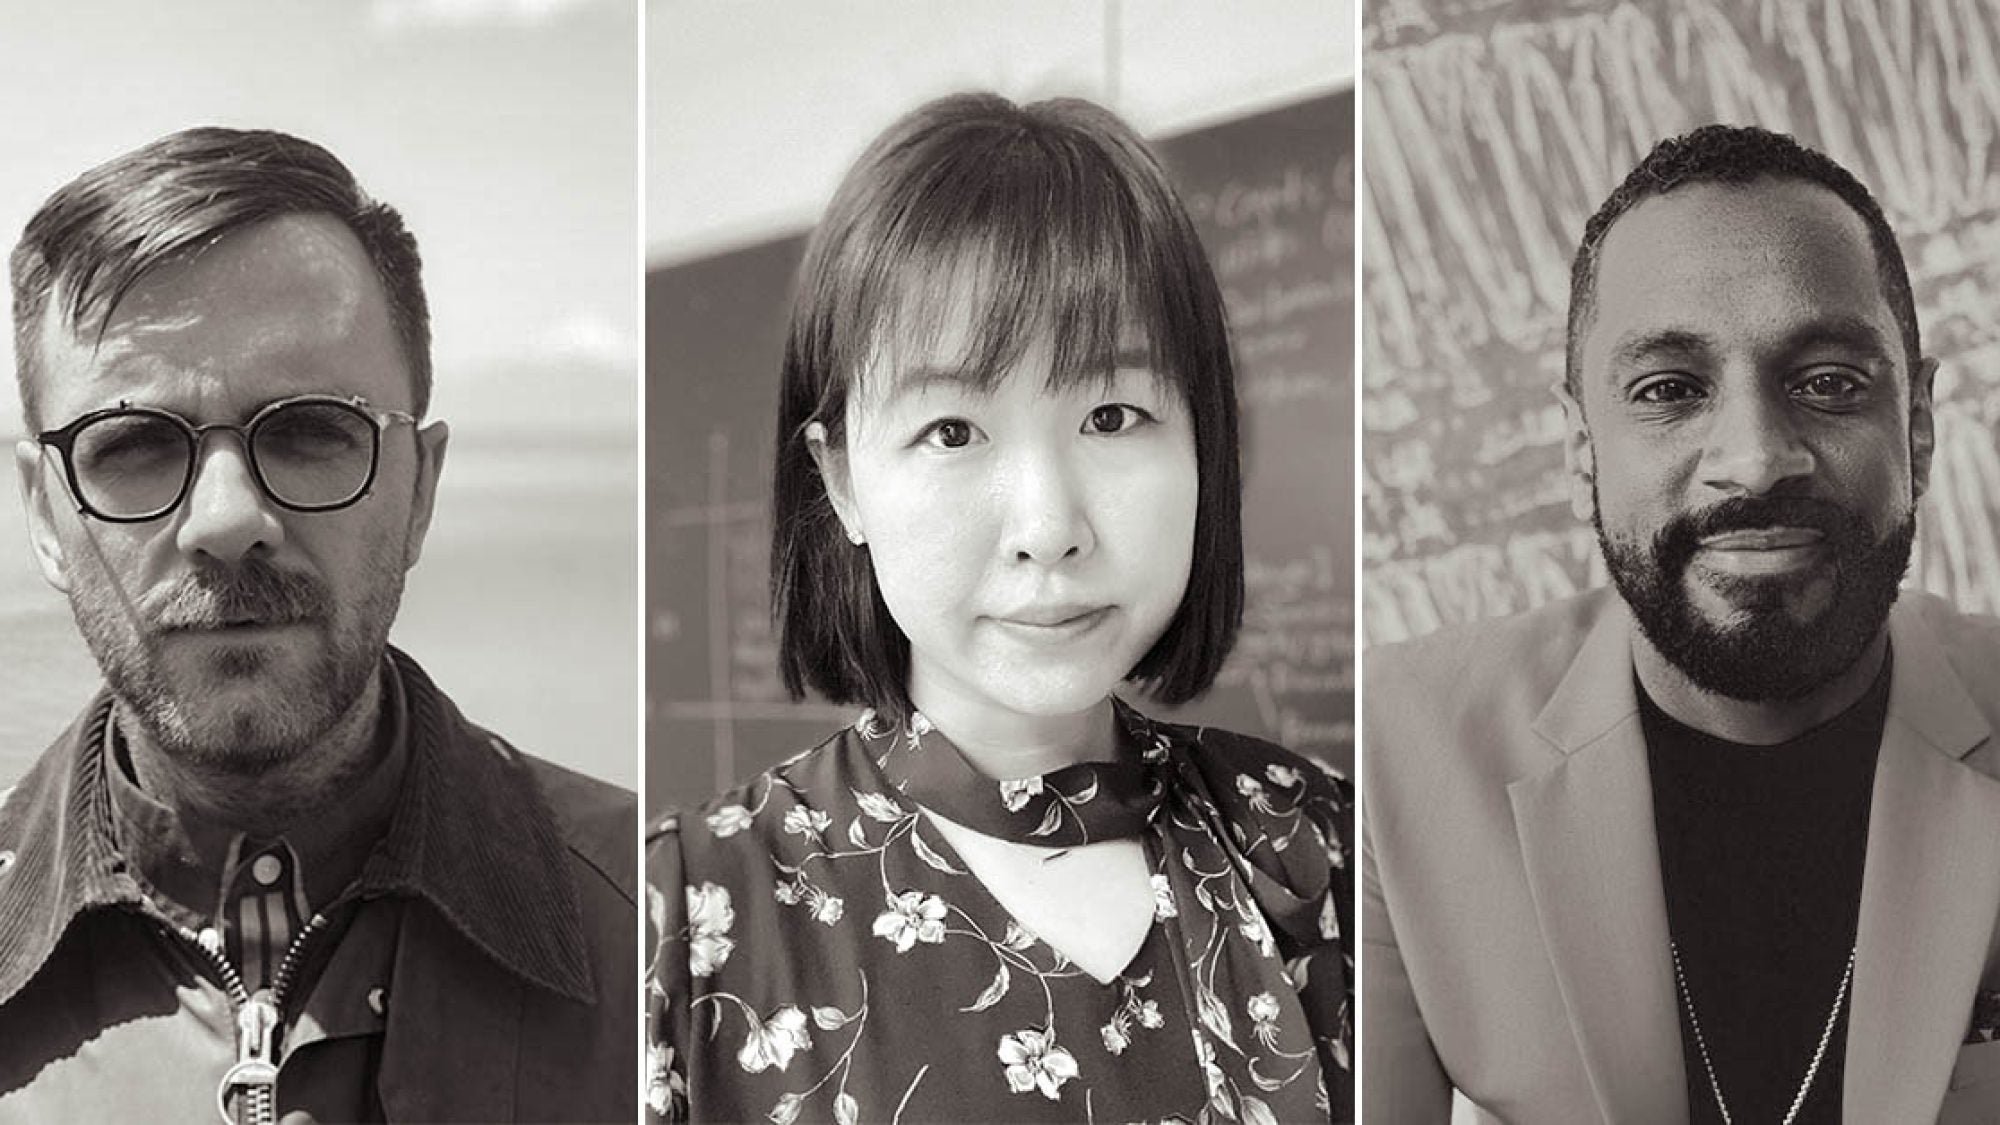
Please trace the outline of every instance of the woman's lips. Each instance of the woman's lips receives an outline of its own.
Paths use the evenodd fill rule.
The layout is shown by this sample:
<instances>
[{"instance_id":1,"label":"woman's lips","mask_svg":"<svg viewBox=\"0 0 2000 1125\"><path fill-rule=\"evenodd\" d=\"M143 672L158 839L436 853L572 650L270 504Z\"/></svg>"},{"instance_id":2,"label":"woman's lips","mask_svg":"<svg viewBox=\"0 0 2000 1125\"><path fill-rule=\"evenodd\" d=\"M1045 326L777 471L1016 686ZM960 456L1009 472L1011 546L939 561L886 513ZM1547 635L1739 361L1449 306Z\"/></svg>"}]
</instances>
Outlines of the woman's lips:
<instances>
[{"instance_id":1,"label":"woman's lips","mask_svg":"<svg viewBox=\"0 0 2000 1125\"><path fill-rule=\"evenodd\" d=\"M1012 635L1034 643L1057 643L1075 639L1093 630L1110 615L1114 606L1052 606L1048 607L1030 607L996 616L993 620Z\"/></svg>"}]
</instances>

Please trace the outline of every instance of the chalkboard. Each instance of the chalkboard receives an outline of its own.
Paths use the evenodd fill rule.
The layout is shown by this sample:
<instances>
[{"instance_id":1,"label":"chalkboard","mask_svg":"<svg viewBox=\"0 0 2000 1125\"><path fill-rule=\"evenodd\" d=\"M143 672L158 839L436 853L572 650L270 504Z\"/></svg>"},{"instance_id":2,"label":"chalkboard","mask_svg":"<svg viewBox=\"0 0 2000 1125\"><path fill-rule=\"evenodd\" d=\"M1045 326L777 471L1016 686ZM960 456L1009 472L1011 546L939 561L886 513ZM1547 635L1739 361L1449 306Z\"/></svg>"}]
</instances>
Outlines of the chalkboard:
<instances>
[{"instance_id":1,"label":"chalkboard","mask_svg":"<svg viewBox=\"0 0 2000 1125\"><path fill-rule=\"evenodd\" d=\"M1174 716L1261 735L1346 768L1352 764L1353 98L1350 90L1155 142L1195 218L1224 289L1237 357L1243 416L1247 606L1245 628L1214 692ZM784 312L805 239L802 235L651 273L647 283L648 808L687 805L812 745L856 714L853 708L786 701L779 679L768 602L769 480Z\"/></svg>"},{"instance_id":2,"label":"chalkboard","mask_svg":"<svg viewBox=\"0 0 2000 1125\"><path fill-rule=\"evenodd\" d=\"M1447 623L1519 611L1606 580L1592 531L1570 515L1562 472L1560 415L1548 388L1561 380L1569 262L1587 217L1655 141L1712 120L1791 132L1841 162L1873 190L1902 241L1927 353L1939 357L1937 451L1910 580L1974 612L2000 613L2000 462L1992 437L2000 401L2000 25L1993 6L1912 0L1613 3L1597 0L1388 0L1366 6L1364 128L1363 612L1367 644L1419 635Z\"/></svg>"}]
</instances>

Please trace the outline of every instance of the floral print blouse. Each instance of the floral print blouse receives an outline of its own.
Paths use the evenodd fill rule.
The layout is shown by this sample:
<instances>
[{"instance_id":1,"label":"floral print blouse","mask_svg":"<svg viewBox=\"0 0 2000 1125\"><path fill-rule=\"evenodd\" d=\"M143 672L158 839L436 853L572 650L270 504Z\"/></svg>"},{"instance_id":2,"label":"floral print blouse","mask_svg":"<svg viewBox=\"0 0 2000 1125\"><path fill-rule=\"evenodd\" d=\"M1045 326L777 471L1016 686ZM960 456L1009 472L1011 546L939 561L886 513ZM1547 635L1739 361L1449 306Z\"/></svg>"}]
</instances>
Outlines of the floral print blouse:
<instances>
[{"instance_id":1,"label":"floral print blouse","mask_svg":"<svg viewBox=\"0 0 2000 1125\"><path fill-rule=\"evenodd\" d=\"M899 729L868 715L824 744L690 813L665 819L649 840L648 910L655 950L646 981L649 1109L657 1120L777 1122L1278 1122L1351 1118L1351 788L1344 779L1276 746L1227 732L1154 722L1118 702L1119 760L1070 766L1038 777L996 782L981 776L921 714ZM1143 842L1155 895L1155 920L1136 957L1110 983L1100 983L1011 918L923 814L924 807L987 835L1051 848L1134 837Z\"/></svg>"}]
</instances>

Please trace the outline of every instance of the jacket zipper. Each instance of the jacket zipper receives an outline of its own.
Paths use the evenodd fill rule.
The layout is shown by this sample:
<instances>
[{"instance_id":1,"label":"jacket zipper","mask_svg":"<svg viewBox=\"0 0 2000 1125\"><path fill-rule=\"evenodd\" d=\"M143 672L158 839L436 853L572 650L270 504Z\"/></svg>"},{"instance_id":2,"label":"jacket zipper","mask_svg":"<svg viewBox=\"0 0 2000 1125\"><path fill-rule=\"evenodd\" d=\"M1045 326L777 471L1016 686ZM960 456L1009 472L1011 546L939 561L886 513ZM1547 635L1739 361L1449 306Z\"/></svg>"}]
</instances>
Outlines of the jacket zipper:
<instances>
[{"instance_id":1,"label":"jacket zipper","mask_svg":"<svg viewBox=\"0 0 2000 1125\"><path fill-rule=\"evenodd\" d=\"M237 1028L236 1062L225 1074L217 1090L217 1108L224 1125L276 1125L275 1087L279 1063L276 1039L283 1026L287 993L300 967L304 947L329 922L326 913L319 913L292 939L269 986L251 994L226 955L220 931L211 927L198 933L184 926L170 925L181 938L201 951L215 970L233 1007ZM239 1115L230 1108L231 1097L241 1090L245 1112Z\"/></svg>"}]
</instances>

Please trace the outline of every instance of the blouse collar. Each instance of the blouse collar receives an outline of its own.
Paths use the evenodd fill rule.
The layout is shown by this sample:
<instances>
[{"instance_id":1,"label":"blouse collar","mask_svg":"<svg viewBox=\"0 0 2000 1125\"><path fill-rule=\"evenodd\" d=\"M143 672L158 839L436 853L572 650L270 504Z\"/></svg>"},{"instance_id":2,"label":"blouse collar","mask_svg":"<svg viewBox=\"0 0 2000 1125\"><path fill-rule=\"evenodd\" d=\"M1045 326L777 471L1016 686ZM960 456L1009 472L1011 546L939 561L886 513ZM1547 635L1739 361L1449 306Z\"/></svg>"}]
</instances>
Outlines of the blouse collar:
<instances>
[{"instance_id":1,"label":"blouse collar","mask_svg":"<svg viewBox=\"0 0 2000 1125\"><path fill-rule=\"evenodd\" d=\"M899 727L872 711L865 712L853 729L890 784L912 802L977 832L1018 843L1059 848L1142 835L1161 809L1165 790L1162 774L1169 757L1167 739L1148 719L1114 697L1115 760L1078 763L1030 777L996 780L983 775L927 717L916 711Z\"/></svg>"}]
</instances>

